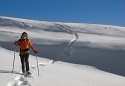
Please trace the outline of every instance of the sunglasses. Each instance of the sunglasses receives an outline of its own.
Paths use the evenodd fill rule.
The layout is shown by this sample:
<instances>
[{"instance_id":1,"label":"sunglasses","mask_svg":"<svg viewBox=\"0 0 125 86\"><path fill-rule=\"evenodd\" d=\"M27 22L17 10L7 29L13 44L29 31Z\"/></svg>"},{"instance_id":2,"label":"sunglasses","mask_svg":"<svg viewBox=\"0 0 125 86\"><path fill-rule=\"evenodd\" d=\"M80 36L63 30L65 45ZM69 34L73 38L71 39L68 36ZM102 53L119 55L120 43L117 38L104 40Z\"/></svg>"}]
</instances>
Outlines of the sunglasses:
<instances>
[{"instance_id":1,"label":"sunglasses","mask_svg":"<svg viewBox=\"0 0 125 86\"><path fill-rule=\"evenodd\" d=\"M21 35L24 36L28 36L26 35Z\"/></svg>"}]
</instances>

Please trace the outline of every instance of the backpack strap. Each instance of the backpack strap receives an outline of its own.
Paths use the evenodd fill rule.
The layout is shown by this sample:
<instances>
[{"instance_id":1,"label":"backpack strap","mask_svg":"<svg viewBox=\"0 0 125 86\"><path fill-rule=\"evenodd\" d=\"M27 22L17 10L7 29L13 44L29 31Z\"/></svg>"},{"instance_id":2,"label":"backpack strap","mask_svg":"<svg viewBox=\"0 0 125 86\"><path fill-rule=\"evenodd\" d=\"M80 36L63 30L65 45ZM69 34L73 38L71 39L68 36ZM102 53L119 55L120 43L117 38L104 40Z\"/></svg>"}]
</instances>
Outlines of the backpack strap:
<instances>
[{"instance_id":1,"label":"backpack strap","mask_svg":"<svg viewBox=\"0 0 125 86\"><path fill-rule=\"evenodd\" d=\"M29 44L30 41L31 40L27 39L27 43L30 51L30 42Z\"/></svg>"}]
</instances>

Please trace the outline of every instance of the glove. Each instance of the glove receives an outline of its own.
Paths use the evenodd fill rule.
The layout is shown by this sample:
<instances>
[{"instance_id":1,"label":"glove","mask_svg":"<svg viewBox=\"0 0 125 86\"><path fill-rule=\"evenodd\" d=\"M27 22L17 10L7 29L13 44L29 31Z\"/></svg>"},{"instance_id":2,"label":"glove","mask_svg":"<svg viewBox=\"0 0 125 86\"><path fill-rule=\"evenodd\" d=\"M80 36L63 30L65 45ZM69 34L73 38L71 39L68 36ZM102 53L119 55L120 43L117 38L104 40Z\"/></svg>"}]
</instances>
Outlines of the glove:
<instances>
[{"instance_id":1,"label":"glove","mask_svg":"<svg viewBox=\"0 0 125 86\"><path fill-rule=\"evenodd\" d=\"M16 47L17 45L16 40L14 44Z\"/></svg>"},{"instance_id":2,"label":"glove","mask_svg":"<svg viewBox=\"0 0 125 86\"><path fill-rule=\"evenodd\" d=\"M33 51L37 54L39 53L35 50Z\"/></svg>"}]
</instances>

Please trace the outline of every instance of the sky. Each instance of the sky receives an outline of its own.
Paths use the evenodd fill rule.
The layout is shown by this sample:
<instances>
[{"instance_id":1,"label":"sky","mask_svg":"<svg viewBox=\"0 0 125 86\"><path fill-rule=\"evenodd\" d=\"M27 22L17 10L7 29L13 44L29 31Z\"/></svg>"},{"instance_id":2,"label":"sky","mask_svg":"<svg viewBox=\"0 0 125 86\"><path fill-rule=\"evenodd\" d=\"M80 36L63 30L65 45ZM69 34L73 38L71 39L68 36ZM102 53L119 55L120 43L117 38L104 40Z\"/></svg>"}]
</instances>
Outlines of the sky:
<instances>
[{"instance_id":1,"label":"sky","mask_svg":"<svg viewBox=\"0 0 125 86\"><path fill-rule=\"evenodd\" d=\"M121 26L125 26L125 0L0 0L0 16L5 16L12 17L29 19L45 21L65 22L80 23L86 23L97 24L101 24Z\"/></svg>"}]
</instances>

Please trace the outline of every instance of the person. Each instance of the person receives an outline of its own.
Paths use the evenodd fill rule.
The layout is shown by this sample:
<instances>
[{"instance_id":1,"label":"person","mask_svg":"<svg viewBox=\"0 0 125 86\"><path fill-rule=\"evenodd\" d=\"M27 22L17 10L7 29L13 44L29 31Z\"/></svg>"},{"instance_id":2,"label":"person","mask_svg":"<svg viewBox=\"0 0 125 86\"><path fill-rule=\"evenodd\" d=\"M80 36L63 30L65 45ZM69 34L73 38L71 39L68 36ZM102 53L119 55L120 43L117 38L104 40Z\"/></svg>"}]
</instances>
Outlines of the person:
<instances>
[{"instance_id":1,"label":"person","mask_svg":"<svg viewBox=\"0 0 125 86\"><path fill-rule=\"evenodd\" d=\"M21 36L21 40L20 38L19 40L14 42L15 47L16 46L19 46L20 48L20 59L22 66L22 70L23 74L27 73L31 73L28 71L30 71L29 64L29 59L28 61L29 57L29 55L30 51L29 53L30 47L31 47L33 51L37 54L39 53L35 50L35 49L32 43L28 38L28 34L25 32L23 32Z\"/></svg>"}]
</instances>

